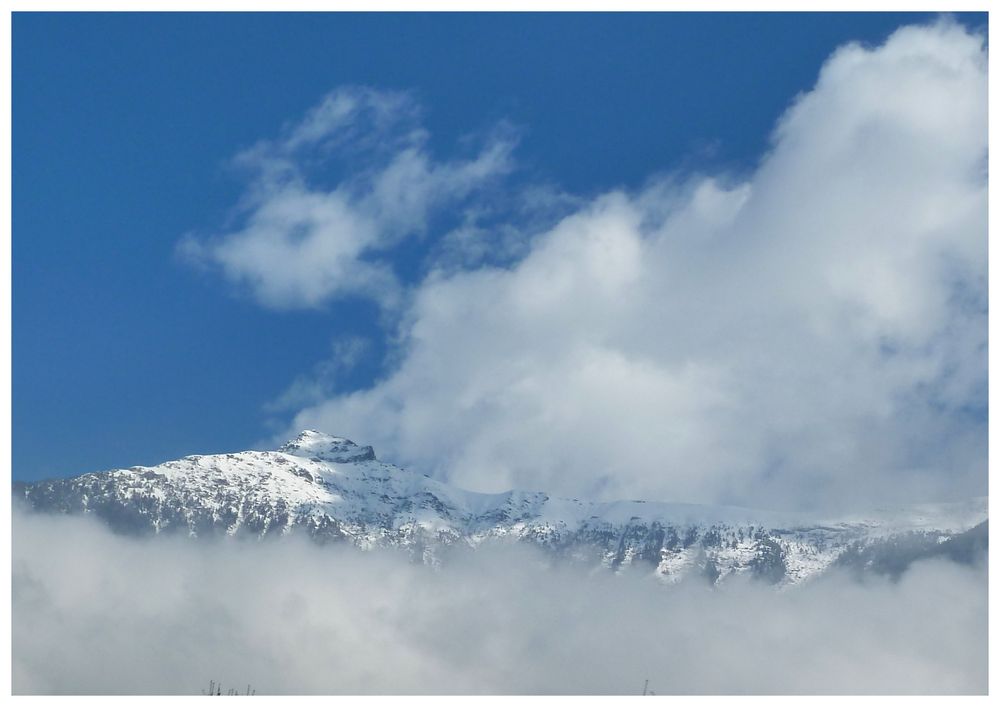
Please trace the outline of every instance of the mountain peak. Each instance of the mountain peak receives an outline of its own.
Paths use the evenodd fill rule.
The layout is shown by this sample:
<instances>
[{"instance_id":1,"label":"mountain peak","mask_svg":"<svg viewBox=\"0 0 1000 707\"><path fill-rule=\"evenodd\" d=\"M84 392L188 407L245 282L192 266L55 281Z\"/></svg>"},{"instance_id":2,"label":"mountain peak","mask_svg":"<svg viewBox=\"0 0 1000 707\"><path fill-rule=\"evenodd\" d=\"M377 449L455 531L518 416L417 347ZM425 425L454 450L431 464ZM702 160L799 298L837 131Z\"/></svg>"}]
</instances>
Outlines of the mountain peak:
<instances>
[{"instance_id":1,"label":"mountain peak","mask_svg":"<svg viewBox=\"0 0 1000 707\"><path fill-rule=\"evenodd\" d=\"M875 511L844 518L814 518L794 513L767 513L745 509L634 501L588 502L551 497L541 492L473 493L376 461L371 447L314 430L305 430L273 452L251 452L187 457L152 467L134 467L14 486L14 496L39 511L93 513L119 531L142 534L178 531L196 537L216 533L257 537L301 531L320 542L346 540L362 549L405 547L413 559L436 566L450 548L475 548L487 542L528 542L558 557L602 565L617 572L629 566L643 567L670 583L692 574L719 579L741 574L791 586L836 567L897 574L917 557L976 557L986 542L986 531L987 499Z\"/></svg>"},{"instance_id":2,"label":"mountain peak","mask_svg":"<svg viewBox=\"0 0 1000 707\"><path fill-rule=\"evenodd\" d=\"M372 446L360 446L348 439L331 435L314 430L304 430L293 439L281 446L277 451L283 453L301 457L314 458L337 463L346 463L375 460L375 455Z\"/></svg>"}]
</instances>

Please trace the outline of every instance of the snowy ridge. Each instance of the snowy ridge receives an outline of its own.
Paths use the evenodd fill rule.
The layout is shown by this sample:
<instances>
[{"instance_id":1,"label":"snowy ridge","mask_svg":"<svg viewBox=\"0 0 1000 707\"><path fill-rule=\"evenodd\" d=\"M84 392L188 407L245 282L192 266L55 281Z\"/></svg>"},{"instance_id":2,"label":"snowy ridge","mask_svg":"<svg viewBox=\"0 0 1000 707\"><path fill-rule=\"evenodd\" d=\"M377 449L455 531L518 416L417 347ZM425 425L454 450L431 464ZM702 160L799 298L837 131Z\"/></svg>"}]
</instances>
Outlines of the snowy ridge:
<instances>
[{"instance_id":1,"label":"snowy ridge","mask_svg":"<svg viewBox=\"0 0 1000 707\"><path fill-rule=\"evenodd\" d=\"M901 541L917 558L968 532L987 519L987 499L880 510L847 518L815 518L804 514L763 512L740 508L634 501L600 503L550 497L542 492L511 491L494 495L466 491L377 460L373 448L308 429L276 450L190 456L151 467L135 467L31 484L15 484L15 495L37 511L94 513L120 532L145 534L179 531L195 537L220 534L260 538L302 531L319 542L347 541L362 549L399 546L418 560L435 564L452 552L490 542L529 542L564 560L605 566L616 571L641 567L671 583L694 573L718 582L744 572L781 585L796 584L848 560L877 569L882 547L898 554Z\"/></svg>"}]
</instances>

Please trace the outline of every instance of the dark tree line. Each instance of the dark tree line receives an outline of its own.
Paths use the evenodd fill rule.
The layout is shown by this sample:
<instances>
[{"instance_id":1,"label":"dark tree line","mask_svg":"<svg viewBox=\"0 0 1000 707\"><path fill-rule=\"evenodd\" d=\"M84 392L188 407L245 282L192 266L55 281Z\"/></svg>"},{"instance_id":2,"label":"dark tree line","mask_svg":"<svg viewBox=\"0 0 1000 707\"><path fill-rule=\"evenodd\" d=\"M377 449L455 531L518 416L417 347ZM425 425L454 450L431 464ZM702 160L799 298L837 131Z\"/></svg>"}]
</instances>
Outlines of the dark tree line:
<instances>
[{"instance_id":1,"label":"dark tree line","mask_svg":"<svg viewBox=\"0 0 1000 707\"><path fill-rule=\"evenodd\" d=\"M203 688L201 692L202 695L219 696L223 695L222 690L221 682L217 684L214 680L211 680L207 693ZM238 688L230 688L225 694L228 696L235 696L240 695L251 696L255 695L256 691L254 688L252 691L250 683L246 688L246 692L240 692Z\"/></svg>"}]
</instances>

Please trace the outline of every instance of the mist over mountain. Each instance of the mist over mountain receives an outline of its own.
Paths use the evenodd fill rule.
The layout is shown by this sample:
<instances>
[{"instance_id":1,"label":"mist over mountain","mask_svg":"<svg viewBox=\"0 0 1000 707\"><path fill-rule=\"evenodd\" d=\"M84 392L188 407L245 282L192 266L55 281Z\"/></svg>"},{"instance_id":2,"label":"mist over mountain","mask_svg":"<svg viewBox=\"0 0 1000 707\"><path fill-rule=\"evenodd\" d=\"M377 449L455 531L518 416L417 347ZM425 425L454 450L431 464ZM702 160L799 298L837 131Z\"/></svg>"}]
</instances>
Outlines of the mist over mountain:
<instances>
[{"instance_id":1,"label":"mist over mountain","mask_svg":"<svg viewBox=\"0 0 1000 707\"><path fill-rule=\"evenodd\" d=\"M988 693L988 14L918 19L914 14L409 14L129 15L20 13L13 18L15 183L13 402L12 574L11 669L14 694L196 694L210 684L260 695L555 694L982 694ZM159 464L81 473L130 460L169 459ZM251 450L240 449L264 429L275 436Z\"/></svg>"},{"instance_id":2,"label":"mist over mountain","mask_svg":"<svg viewBox=\"0 0 1000 707\"><path fill-rule=\"evenodd\" d=\"M898 577L914 560L939 555L971 563L980 554L967 548L985 547L986 500L874 510L834 519L801 513L780 513L738 508L643 501L594 502L553 497L541 491L511 491L499 494L471 493L375 459L373 448L308 429L276 450L190 456L151 467L134 467L15 486L15 497L36 511L92 514L120 533L136 536L179 534L197 538L220 536L262 539L297 534L321 543L344 543L363 550L400 549L412 560L436 566L461 552L499 544L525 544L540 548L549 560L620 572L629 570L673 583L694 574L718 583L743 574L779 586L796 585L837 566Z\"/></svg>"},{"instance_id":3,"label":"mist over mountain","mask_svg":"<svg viewBox=\"0 0 1000 707\"><path fill-rule=\"evenodd\" d=\"M640 694L646 682L658 694L982 694L987 689L987 500L877 509L839 517L639 500L600 502L555 497L540 491L472 493L381 461L371 447L308 429L276 450L190 456L151 467L133 467L15 486L12 589L13 689L16 694L195 694L210 681L266 694Z\"/></svg>"},{"instance_id":4,"label":"mist over mountain","mask_svg":"<svg viewBox=\"0 0 1000 707\"><path fill-rule=\"evenodd\" d=\"M553 563L547 551L528 543L486 544L435 567L408 561L405 550L360 552L345 543L318 544L299 534L262 542L163 534L140 537L115 533L94 516L15 512L13 539L12 673L14 694L196 694L213 679L226 689L251 683L258 694L641 694L645 680L656 694L984 694L987 689L987 570L984 562L960 563L939 557L914 561L898 578L837 567L784 592L743 572L715 585L698 572L677 583L660 583L644 573L597 570L573 563Z\"/></svg>"}]
</instances>

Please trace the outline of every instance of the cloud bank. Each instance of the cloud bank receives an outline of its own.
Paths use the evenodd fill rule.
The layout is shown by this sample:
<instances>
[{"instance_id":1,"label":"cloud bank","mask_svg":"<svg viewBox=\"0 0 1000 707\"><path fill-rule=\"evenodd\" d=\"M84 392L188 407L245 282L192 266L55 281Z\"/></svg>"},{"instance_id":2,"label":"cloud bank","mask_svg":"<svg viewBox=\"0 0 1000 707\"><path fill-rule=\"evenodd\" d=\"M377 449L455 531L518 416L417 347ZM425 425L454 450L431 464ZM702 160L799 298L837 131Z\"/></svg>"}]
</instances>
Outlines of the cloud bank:
<instances>
[{"instance_id":1,"label":"cloud bank","mask_svg":"<svg viewBox=\"0 0 1000 707\"><path fill-rule=\"evenodd\" d=\"M130 539L114 535L89 518L15 514L13 539L12 674L14 694L196 694L212 680L244 690L248 682L261 694L548 694L639 694L646 679L657 694L850 693L985 693L987 686L987 600L985 564L971 567L941 561L917 563L897 582L858 583L843 577L831 577L786 593L758 584L732 584L713 590L696 581L667 588L646 577L548 567L528 548L475 552L438 571L408 564L396 555L317 546L289 539L260 543L190 541L178 538Z\"/></svg>"},{"instance_id":2,"label":"cloud bank","mask_svg":"<svg viewBox=\"0 0 1000 707\"><path fill-rule=\"evenodd\" d=\"M900 28L881 47L843 46L824 62L814 88L795 98L775 127L770 149L750 175L660 175L638 191L612 190L587 199L537 187L509 195L509 223L499 217L479 188L512 168L511 141L497 139L469 159L438 162L429 157L418 109L408 96L360 89L336 91L279 138L248 151L240 158L255 171L244 227L210 241L187 241L186 250L246 286L267 307L311 307L347 293L366 295L395 308L385 373L367 389L332 391L322 363L313 377L299 377L281 402L301 401L287 429L317 428L374 445L383 458L480 492L532 487L565 496L618 497L798 508L956 499L986 494L987 272L987 54L984 37L948 20L929 26ZM391 266L395 246L426 231L435 241L418 281L402 286ZM357 157L331 190L310 187L303 175L310 164L345 153ZM444 234L433 230L427 214L448 206L462 215Z\"/></svg>"},{"instance_id":3,"label":"cloud bank","mask_svg":"<svg viewBox=\"0 0 1000 707\"><path fill-rule=\"evenodd\" d=\"M530 250L512 266L432 270L409 301L393 370L373 387L335 396L301 409L290 428L316 427L372 442L384 457L480 491L535 487L561 494L801 507L855 504L859 499L907 502L983 495L986 482L987 284L987 56L983 38L949 22L899 30L881 47L843 46L826 61L813 88L796 99L778 122L770 151L744 180L725 175L660 178L636 193L613 190L584 203L550 229L526 235Z\"/></svg>"}]
</instances>

